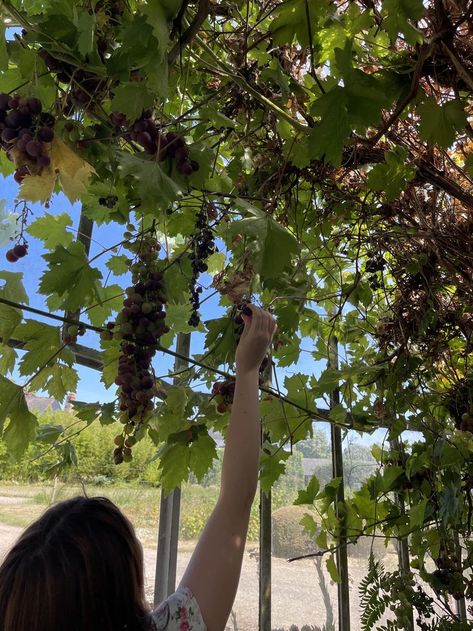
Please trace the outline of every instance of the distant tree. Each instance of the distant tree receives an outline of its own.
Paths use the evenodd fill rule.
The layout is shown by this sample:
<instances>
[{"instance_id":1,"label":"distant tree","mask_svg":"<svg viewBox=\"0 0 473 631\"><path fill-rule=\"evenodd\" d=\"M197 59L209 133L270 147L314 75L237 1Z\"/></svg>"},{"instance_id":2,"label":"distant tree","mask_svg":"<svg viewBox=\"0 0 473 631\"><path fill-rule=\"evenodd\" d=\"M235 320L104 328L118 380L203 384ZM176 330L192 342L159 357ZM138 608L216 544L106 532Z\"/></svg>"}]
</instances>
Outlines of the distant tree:
<instances>
[{"instance_id":1,"label":"distant tree","mask_svg":"<svg viewBox=\"0 0 473 631\"><path fill-rule=\"evenodd\" d=\"M321 429L313 427L312 431L313 433L312 437L306 439L298 442L295 446L296 450L302 453L305 458L326 458L330 457L331 453L330 443L326 432Z\"/></svg>"},{"instance_id":2,"label":"distant tree","mask_svg":"<svg viewBox=\"0 0 473 631\"><path fill-rule=\"evenodd\" d=\"M343 454L344 470L346 485L354 490L358 489L369 476L375 471L376 461L371 452L371 447L358 442L354 442L348 444L345 448Z\"/></svg>"}]
</instances>

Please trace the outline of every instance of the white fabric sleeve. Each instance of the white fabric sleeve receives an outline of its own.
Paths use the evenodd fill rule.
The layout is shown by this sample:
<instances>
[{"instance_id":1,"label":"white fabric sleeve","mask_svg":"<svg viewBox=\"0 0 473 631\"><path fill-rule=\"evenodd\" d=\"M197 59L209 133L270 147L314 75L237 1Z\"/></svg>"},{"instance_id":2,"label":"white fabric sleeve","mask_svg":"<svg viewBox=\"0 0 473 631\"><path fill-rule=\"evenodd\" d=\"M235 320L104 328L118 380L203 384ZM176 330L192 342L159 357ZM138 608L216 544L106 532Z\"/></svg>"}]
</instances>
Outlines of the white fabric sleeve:
<instances>
[{"instance_id":1,"label":"white fabric sleeve","mask_svg":"<svg viewBox=\"0 0 473 631\"><path fill-rule=\"evenodd\" d=\"M198 603L192 593L188 588L180 588L159 605L156 609L151 612L151 619L152 619L157 631L206 631L206 626L203 620Z\"/></svg>"}]
</instances>

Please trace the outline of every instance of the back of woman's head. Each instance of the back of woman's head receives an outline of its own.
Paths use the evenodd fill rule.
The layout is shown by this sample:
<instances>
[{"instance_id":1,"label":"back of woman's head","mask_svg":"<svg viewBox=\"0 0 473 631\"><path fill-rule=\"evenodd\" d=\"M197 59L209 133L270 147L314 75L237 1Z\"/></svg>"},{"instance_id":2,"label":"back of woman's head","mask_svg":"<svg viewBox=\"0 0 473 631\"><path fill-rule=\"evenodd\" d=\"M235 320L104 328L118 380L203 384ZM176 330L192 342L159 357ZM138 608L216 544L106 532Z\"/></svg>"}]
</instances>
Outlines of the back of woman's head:
<instances>
[{"instance_id":1,"label":"back of woman's head","mask_svg":"<svg viewBox=\"0 0 473 631\"><path fill-rule=\"evenodd\" d=\"M88 498L78 497L54 505L26 530L8 554L0 568L0 631L122 631L142 631L146 617L143 581L143 564L142 549L135 535L132 525L114 504L105 498Z\"/></svg>"}]
</instances>

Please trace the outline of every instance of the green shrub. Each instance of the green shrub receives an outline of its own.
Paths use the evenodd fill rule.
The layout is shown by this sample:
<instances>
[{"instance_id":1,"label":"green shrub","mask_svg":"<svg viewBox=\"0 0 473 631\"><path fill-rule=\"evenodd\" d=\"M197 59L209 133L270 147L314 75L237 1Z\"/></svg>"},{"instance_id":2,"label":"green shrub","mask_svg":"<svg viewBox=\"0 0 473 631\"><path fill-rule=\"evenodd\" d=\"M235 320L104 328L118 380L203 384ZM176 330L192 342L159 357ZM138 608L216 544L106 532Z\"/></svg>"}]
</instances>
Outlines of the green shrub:
<instances>
[{"instance_id":1,"label":"green shrub","mask_svg":"<svg viewBox=\"0 0 473 631\"><path fill-rule=\"evenodd\" d=\"M274 556L279 557L287 557L296 556L316 551L317 549L315 543L299 523L304 515L308 511L306 507L292 505L283 507L275 511L272 516L272 551Z\"/></svg>"},{"instance_id":2,"label":"green shrub","mask_svg":"<svg viewBox=\"0 0 473 631\"><path fill-rule=\"evenodd\" d=\"M203 487L199 485L190 484L186 484L183 488L181 503L180 527L179 534L181 540L196 540L203 529L217 501L219 492L218 486ZM259 537L259 511L258 502L255 501L252 507L247 537L248 541L257 541Z\"/></svg>"},{"instance_id":3,"label":"green shrub","mask_svg":"<svg viewBox=\"0 0 473 631\"><path fill-rule=\"evenodd\" d=\"M61 411L48 411L38 417L39 425L62 425L66 430L66 435L74 435L71 442L74 446L77 462L76 466L72 465L61 472L60 478L65 481L79 478L88 483L103 484L120 481L142 480L152 485L159 485L158 460L152 460L158 450L149 437L145 437L133 447L133 461L117 466L113 461L114 436L122 430L118 423L104 426L95 421L88 425L80 420L73 414ZM48 468L61 459L61 454L50 444L38 442L31 444L20 461L13 461L8 454L6 444L0 438L0 479L24 482L37 482L44 481L51 477Z\"/></svg>"}]
</instances>

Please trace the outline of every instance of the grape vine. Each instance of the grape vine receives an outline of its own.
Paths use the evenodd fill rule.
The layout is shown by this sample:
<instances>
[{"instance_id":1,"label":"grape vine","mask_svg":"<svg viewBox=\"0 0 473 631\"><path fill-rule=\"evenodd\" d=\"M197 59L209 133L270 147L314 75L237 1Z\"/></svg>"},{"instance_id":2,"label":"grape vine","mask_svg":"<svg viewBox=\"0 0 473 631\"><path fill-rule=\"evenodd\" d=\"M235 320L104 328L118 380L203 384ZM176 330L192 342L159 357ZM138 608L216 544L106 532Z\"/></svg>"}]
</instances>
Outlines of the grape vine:
<instances>
[{"instance_id":1,"label":"grape vine","mask_svg":"<svg viewBox=\"0 0 473 631\"><path fill-rule=\"evenodd\" d=\"M11 375L19 375L59 399L76 386L77 374L70 362L88 342L108 388L118 379L116 461L131 459L134 444L147 433L161 450L161 477L168 490L210 464L199 451L224 424L233 399L232 361L241 330L235 307L250 300L274 309L279 331L270 360L279 401L264 400L262 419L267 440L261 466L261 487L269 489L286 465L289 447L310 435L313 419L322 419L361 432L385 431L383 443L372 447L377 464L371 477L346 494L343 512L333 490L308 486L301 497L320 511L311 533L323 531L336 546L345 533L400 539L407 545L411 567L430 588L421 624L434 625L424 613L438 605L446 613L438 628L453 630L465 622L449 603L458 597L458 612L471 607L473 555L472 389L473 307L473 161L472 110L473 42L471 3L426 0L325 3L289 2L255 3L240 13L229 2L177 4L112 0L55 3L2 2L3 14L24 30L13 35L8 28L0 50L0 168L35 214L8 200L0 218L6 261L0 280L0 337L12 343L0 345L0 423L10 451L22 452L35 433L36 419L26 415L22 390ZM178 372L157 412L153 358L160 343L173 345L177 335L192 329L203 350L193 369ZM380 568L368 578L384 600L391 599L399 621L419 604L416 586ZM64 312L67 320L54 330L24 317L14 305L28 306L21 271L31 289L30 269L19 260L38 251L40 280L29 306ZM79 225L69 206L55 207L57 191L84 209ZM119 231L118 246L101 248L101 235ZM92 328L79 345L79 318ZM201 384L213 384L211 393L193 390L197 375ZM100 351L94 336L107 327ZM334 361L334 340L338 340L338 367Z\"/></svg>"}]
</instances>

